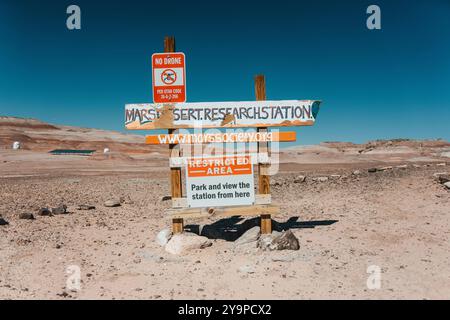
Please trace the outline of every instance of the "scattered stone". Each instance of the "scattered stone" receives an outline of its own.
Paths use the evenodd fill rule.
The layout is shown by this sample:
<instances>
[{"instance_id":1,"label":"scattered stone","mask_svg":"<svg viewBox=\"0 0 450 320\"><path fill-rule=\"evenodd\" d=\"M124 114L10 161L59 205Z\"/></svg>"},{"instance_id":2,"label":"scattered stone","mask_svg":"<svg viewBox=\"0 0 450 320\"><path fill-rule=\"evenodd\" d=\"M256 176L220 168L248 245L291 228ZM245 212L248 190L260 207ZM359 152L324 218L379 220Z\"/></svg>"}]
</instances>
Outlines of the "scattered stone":
<instances>
[{"instance_id":1,"label":"scattered stone","mask_svg":"<svg viewBox=\"0 0 450 320\"><path fill-rule=\"evenodd\" d=\"M239 237L234 243L236 245L240 245L249 243L257 241L260 237L260 227L256 226L248 230Z\"/></svg>"},{"instance_id":2,"label":"scattered stone","mask_svg":"<svg viewBox=\"0 0 450 320\"><path fill-rule=\"evenodd\" d=\"M96 209L96 207L92 205L86 205L82 204L84 205L79 205L77 208L77 210L92 210Z\"/></svg>"},{"instance_id":3,"label":"scattered stone","mask_svg":"<svg viewBox=\"0 0 450 320\"><path fill-rule=\"evenodd\" d=\"M177 234L173 235L166 245L165 250L170 253L175 255L187 253L187 252L198 249L203 249L212 245L212 242L208 238L194 234L195 233L183 232L185 233Z\"/></svg>"},{"instance_id":4,"label":"scattered stone","mask_svg":"<svg viewBox=\"0 0 450 320\"><path fill-rule=\"evenodd\" d=\"M161 200L162 201L168 201L172 199L172 197L167 195L165 196L163 196Z\"/></svg>"},{"instance_id":5,"label":"scattered stone","mask_svg":"<svg viewBox=\"0 0 450 320\"><path fill-rule=\"evenodd\" d=\"M25 213L20 213L19 215L19 219L34 220L35 218L33 214L32 213L24 212Z\"/></svg>"},{"instance_id":6,"label":"scattered stone","mask_svg":"<svg viewBox=\"0 0 450 320\"><path fill-rule=\"evenodd\" d=\"M297 176L294 180L294 183L302 183L306 181L306 176L302 175Z\"/></svg>"},{"instance_id":7,"label":"scattered stone","mask_svg":"<svg viewBox=\"0 0 450 320\"><path fill-rule=\"evenodd\" d=\"M238 268L238 270L239 272L249 274L255 273L255 271L253 267L249 265L245 265Z\"/></svg>"},{"instance_id":8,"label":"scattered stone","mask_svg":"<svg viewBox=\"0 0 450 320\"><path fill-rule=\"evenodd\" d=\"M53 209L51 210L53 215L64 214L68 213L67 210L67 206L63 204L61 204L61 205L55 208L51 208Z\"/></svg>"},{"instance_id":9,"label":"scattered stone","mask_svg":"<svg viewBox=\"0 0 450 320\"><path fill-rule=\"evenodd\" d=\"M450 181L450 176L447 172L444 172L440 173L434 173L433 176L439 183L444 184Z\"/></svg>"},{"instance_id":10,"label":"scattered stone","mask_svg":"<svg viewBox=\"0 0 450 320\"><path fill-rule=\"evenodd\" d=\"M372 173L377 172L377 168L369 168L368 171L370 173Z\"/></svg>"},{"instance_id":11,"label":"scattered stone","mask_svg":"<svg viewBox=\"0 0 450 320\"><path fill-rule=\"evenodd\" d=\"M354 175L360 175L361 173L361 171L360 170L356 170L351 173Z\"/></svg>"},{"instance_id":12,"label":"scattered stone","mask_svg":"<svg viewBox=\"0 0 450 320\"><path fill-rule=\"evenodd\" d=\"M132 201L130 196L128 195L126 196L124 196L120 197L120 203L127 204L134 204L134 201Z\"/></svg>"},{"instance_id":13,"label":"scattered stone","mask_svg":"<svg viewBox=\"0 0 450 320\"><path fill-rule=\"evenodd\" d=\"M106 202L105 200L104 206L107 207L117 207L121 206L120 200L107 200Z\"/></svg>"},{"instance_id":14,"label":"scattered stone","mask_svg":"<svg viewBox=\"0 0 450 320\"><path fill-rule=\"evenodd\" d=\"M444 186L448 189L450 189L450 182L446 182L445 184L444 182Z\"/></svg>"},{"instance_id":15,"label":"scattered stone","mask_svg":"<svg viewBox=\"0 0 450 320\"><path fill-rule=\"evenodd\" d=\"M161 246L165 246L171 238L172 236L172 231L168 228L161 230L156 236L156 242Z\"/></svg>"},{"instance_id":16,"label":"scattered stone","mask_svg":"<svg viewBox=\"0 0 450 320\"><path fill-rule=\"evenodd\" d=\"M258 242L258 247L264 250L271 250L269 251L278 250L299 250L300 246L298 240L290 229L279 234L264 235Z\"/></svg>"},{"instance_id":17,"label":"scattered stone","mask_svg":"<svg viewBox=\"0 0 450 320\"><path fill-rule=\"evenodd\" d=\"M0 214L0 226L8 225L9 223L10 222L6 221Z\"/></svg>"},{"instance_id":18,"label":"scattered stone","mask_svg":"<svg viewBox=\"0 0 450 320\"><path fill-rule=\"evenodd\" d=\"M329 178L327 177L316 177L312 179L313 181L320 182L325 182L329 180Z\"/></svg>"},{"instance_id":19,"label":"scattered stone","mask_svg":"<svg viewBox=\"0 0 450 320\"><path fill-rule=\"evenodd\" d=\"M40 216L52 216L52 215L51 211L47 208L41 208L39 209L37 214Z\"/></svg>"}]
</instances>

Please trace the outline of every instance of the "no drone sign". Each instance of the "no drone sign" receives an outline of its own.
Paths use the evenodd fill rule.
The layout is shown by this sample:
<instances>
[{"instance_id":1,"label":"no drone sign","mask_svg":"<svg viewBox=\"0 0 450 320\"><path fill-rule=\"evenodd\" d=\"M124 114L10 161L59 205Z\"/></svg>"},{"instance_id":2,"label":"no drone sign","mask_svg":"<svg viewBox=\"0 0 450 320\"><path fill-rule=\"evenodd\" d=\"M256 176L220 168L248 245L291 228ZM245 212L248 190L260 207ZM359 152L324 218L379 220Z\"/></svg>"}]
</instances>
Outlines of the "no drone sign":
<instances>
[{"instance_id":1,"label":"no drone sign","mask_svg":"<svg viewBox=\"0 0 450 320\"><path fill-rule=\"evenodd\" d=\"M171 103L186 102L185 69L185 57L184 53L178 52L176 53L156 53L152 55L152 71L153 97L154 103Z\"/></svg>"}]
</instances>

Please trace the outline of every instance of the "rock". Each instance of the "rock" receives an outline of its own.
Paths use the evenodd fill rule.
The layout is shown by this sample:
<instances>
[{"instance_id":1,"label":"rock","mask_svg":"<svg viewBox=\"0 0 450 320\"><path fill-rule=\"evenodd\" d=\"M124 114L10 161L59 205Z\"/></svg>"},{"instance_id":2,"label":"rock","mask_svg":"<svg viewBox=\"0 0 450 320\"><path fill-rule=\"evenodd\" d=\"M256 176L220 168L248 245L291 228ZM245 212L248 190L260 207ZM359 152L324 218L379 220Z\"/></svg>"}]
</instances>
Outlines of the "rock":
<instances>
[{"instance_id":1,"label":"rock","mask_svg":"<svg viewBox=\"0 0 450 320\"><path fill-rule=\"evenodd\" d=\"M10 222L6 221L0 214L0 226L8 225L9 223Z\"/></svg>"},{"instance_id":2,"label":"rock","mask_svg":"<svg viewBox=\"0 0 450 320\"><path fill-rule=\"evenodd\" d=\"M368 171L370 173L372 173L377 172L377 168L369 168Z\"/></svg>"},{"instance_id":3,"label":"rock","mask_svg":"<svg viewBox=\"0 0 450 320\"><path fill-rule=\"evenodd\" d=\"M253 267L249 265L245 265L238 268L238 270L239 272L249 274L255 273L255 271Z\"/></svg>"},{"instance_id":4,"label":"rock","mask_svg":"<svg viewBox=\"0 0 450 320\"><path fill-rule=\"evenodd\" d=\"M302 183L306 181L306 176L300 175L298 176L294 179L294 183Z\"/></svg>"},{"instance_id":5,"label":"rock","mask_svg":"<svg viewBox=\"0 0 450 320\"><path fill-rule=\"evenodd\" d=\"M25 213L20 213L19 215L19 219L21 219L34 220L35 218L33 214L32 213L24 212Z\"/></svg>"},{"instance_id":6,"label":"rock","mask_svg":"<svg viewBox=\"0 0 450 320\"><path fill-rule=\"evenodd\" d=\"M120 203L127 204L134 204L134 200L133 202L131 198L128 194L127 196L124 196L120 197Z\"/></svg>"},{"instance_id":7,"label":"rock","mask_svg":"<svg viewBox=\"0 0 450 320\"><path fill-rule=\"evenodd\" d=\"M327 177L316 177L312 179L313 181L320 182L325 182L329 180L329 178Z\"/></svg>"},{"instance_id":8,"label":"rock","mask_svg":"<svg viewBox=\"0 0 450 320\"><path fill-rule=\"evenodd\" d=\"M421 168L421 166L417 164L413 164L413 167L416 168Z\"/></svg>"},{"instance_id":9,"label":"rock","mask_svg":"<svg viewBox=\"0 0 450 320\"><path fill-rule=\"evenodd\" d=\"M446 166L446 163L439 163L437 164L435 165L437 166Z\"/></svg>"},{"instance_id":10,"label":"rock","mask_svg":"<svg viewBox=\"0 0 450 320\"><path fill-rule=\"evenodd\" d=\"M406 165L398 165L394 168L400 169L404 169L408 168L408 165L404 164Z\"/></svg>"},{"instance_id":11,"label":"rock","mask_svg":"<svg viewBox=\"0 0 450 320\"><path fill-rule=\"evenodd\" d=\"M331 177L329 178L334 179L340 179L341 177L341 175L334 174L329 176Z\"/></svg>"},{"instance_id":12,"label":"rock","mask_svg":"<svg viewBox=\"0 0 450 320\"><path fill-rule=\"evenodd\" d=\"M281 233L280 235L274 234L262 237L260 239L257 246L263 250L271 250L269 251L278 250L299 250L300 247L298 239L297 239L290 229Z\"/></svg>"},{"instance_id":13,"label":"rock","mask_svg":"<svg viewBox=\"0 0 450 320\"><path fill-rule=\"evenodd\" d=\"M40 216L50 216L52 215L51 211L47 208L43 208L39 209L37 214Z\"/></svg>"},{"instance_id":14,"label":"rock","mask_svg":"<svg viewBox=\"0 0 450 320\"><path fill-rule=\"evenodd\" d=\"M354 175L360 175L361 173L361 171L360 170L356 170L351 173Z\"/></svg>"},{"instance_id":15,"label":"rock","mask_svg":"<svg viewBox=\"0 0 450 320\"><path fill-rule=\"evenodd\" d=\"M236 245L240 245L257 241L260 237L260 227L256 226L248 230L239 237L234 243Z\"/></svg>"},{"instance_id":16,"label":"rock","mask_svg":"<svg viewBox=\"0 0 450 320\"><path fill-rule=\"evenodd\" d=\"M180 254L184 254L190 251L198 249L202 249L211 246L212 242L208 238L191 233L185 232L186 233L177 234L173 235L166 245L165 250L169 253L177 255Z\"/></svg>"},{"instance_id":17,"label":"rock","mask_svg":"<svg viewBox=\"0 0 450 320\"><path fill-rule=\"evenodd\" d=\"M104 206L107 207L117 207L121 206L120 200L107 200L106 202L105 200Z\"/></svg>"},{"instance_id":18,"label":"rock","mask_svg":"<svg viewBox=\"0 0 450 320\"><path fill-rule=\"evenodd\" d=\"M446 172L442 172L444 173L437 173L433 174L433 176L439 183L444 184L450 181L450 175Z\"/></svg>"},{"instance_id":19,"label":"rock","mask_svg":"<svg viewBox=\"0 0 450 320\"><path fill-rule=\"evenodd\" d=\"M450 182L446 182L445 184L444 182L444 186L448 189L450 189Z\"/></svg>"},{"instance_id":20,"label":"rock","mask_svg":"<svg viewBox=\"0 0 450 320\"><path fill-rule=\"evenodd\" d=\"M171 238L172 236L172 231L168 228L162 230L156 235L155 239L157 243L161 246L165 246Z\"/></svg>"},{"instance_id":21,"label":"rock","mask_svg":"<svg viewBox=\"0 0 450 320\"><path fill-rule=\"evenodd\" d=\"M384 171L391 170L394 168L391 166L385 166L387 167L382 167L377 169L377 171Z\"/></svg>"},{"instance_id":22,"label":"rock","mask_svg":"<svg viewBox=\"0 0 450 320\"><path fill-rule=\"evenodd\" d=\"M55 208L51 208L53 209L51 210L53 215L64 214L68 213L67 212L67 206L63 204L61 204L61 205Z\"/></svg>"},{"instance_id":23,"label":"rock","mask_svg":"<svg viewBox=\"0 0 450 320\"><path fill-rule=\"evenodd\" d=\"M162 201L168 201L172 199L172 197L167 195L165 196L163 196L161 200Z\"/></svg>"},{"instance_id":24,"label":"rock","mask_svg":"<svg viewBox=\"0 0 450 320\"><path fill-rule=\"evenodd\" d=\"M79 205L77 208L77 210L92 210L96 209L96 207L92 205Z\"/></svg>"}]
</instances>

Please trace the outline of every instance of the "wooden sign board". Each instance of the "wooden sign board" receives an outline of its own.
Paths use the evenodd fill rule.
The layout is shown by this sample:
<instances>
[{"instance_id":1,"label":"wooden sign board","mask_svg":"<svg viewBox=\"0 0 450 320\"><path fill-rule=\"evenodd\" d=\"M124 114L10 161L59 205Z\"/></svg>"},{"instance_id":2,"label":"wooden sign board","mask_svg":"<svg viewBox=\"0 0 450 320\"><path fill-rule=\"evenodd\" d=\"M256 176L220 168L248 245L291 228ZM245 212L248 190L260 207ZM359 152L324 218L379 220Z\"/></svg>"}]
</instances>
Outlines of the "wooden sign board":
<instances>
[{"instance_id":1,"label":"wooden sign board","mask_svg":"<svg viewBox=\"0 0 450 320\"><path fill-rule=\"evenodd\" d=\"M153 101L156 103L167 103L186 102L185 63L185 53L177 52L175 53L156 53L152 55L152 71Z\"/></svg>"},{"instance_id":2,"label":"wooden sign board","mask_svg":"<svg viewBox=\"0 0 450 320\"><path fill-rule=\"evenodd\" d=\"M162 134L146 136L146 144L197 144L220 143L239 143L262 142L292 142L296 141L296 131L282 132L258 132L254 131L252 132L237 132L215 133L184 134Z\"/></svg>"},{"instance_id":3,"label":"wooden sign board","mask_svg":"<svg viewBox=\"0 0 450 320\"><path fill-rule=\"evenodd\" d=\"M214 102L192 103L158 104L127 104L125 108L125 128L131 130L164 129L196 128L200 127L207 128L263 127L284 126L300 126L313 125L319 111L320 101L314 100L281 100L279 101L258 101L236 102Z\"/></svg>"},{"instance_id":4,"label":"wooden sign board","mask_svg":"<svg viewBox=\"0 0 450 320\"><path fill-rule=\"evenodd\" d=\"M203 157L193 157L188 159L186 166L186 180L187 202L189 207L194 208L218 206L252 205L255 201L253 166L249 155L240 156Z\"/></svg>"}]
</instances>

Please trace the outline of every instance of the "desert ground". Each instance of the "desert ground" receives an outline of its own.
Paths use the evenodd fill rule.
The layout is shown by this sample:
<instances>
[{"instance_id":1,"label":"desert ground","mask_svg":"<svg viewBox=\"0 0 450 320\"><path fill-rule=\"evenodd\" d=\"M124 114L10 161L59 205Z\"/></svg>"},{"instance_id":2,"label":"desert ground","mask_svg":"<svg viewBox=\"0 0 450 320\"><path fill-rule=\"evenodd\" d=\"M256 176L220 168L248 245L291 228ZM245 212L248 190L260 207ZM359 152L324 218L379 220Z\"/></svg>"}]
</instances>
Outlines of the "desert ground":
<instances>
[{"instance_id":1,"label":"desert ground","mask_svg":"<svg viewBox=\"0 0 450 320\"><path fill-rule=\"evenodd\" d=\"M442 140L424 141L399 140L377 141L360 144L333 142L281 149L278 173L271 177L272 201L280 205L281 213L273 218L274 231L291 230L299 242L300 250L262 251L253 241L242 245L236 241L260 223L258 217L244 217L189 219L185 220L185 231L205 235L212 245L175 255L168 252L154 239L160 231L171 226L171 219L164 213L170 206L168 153L167 146L147 146L142 136L100 130L51 125L35 120L0 117L0 215L6 224L0 226L0 298L5 299L450 299L450 191L437 177L450 173L450 143ZM90 157L48 154L54 148L90 148L101 151ZM67 288L67 281L73 274L74 266L80 270L81 287L77 290ZM67 205L67 213L43 216L37 214L40 208L55 208L61 204ZM380 270L379 288L367 287L367 281L374 266ZM107 208L104 204L109 200L120 201L120 206ZM12 141L20 141L23 149L11 150ZM32 213L36 219L20 219L23 213ZM78 210L80 205L96 206L91 210ZM112 150L107 156L101 153L106 146Z\"/></svg>"}]
</instances>

